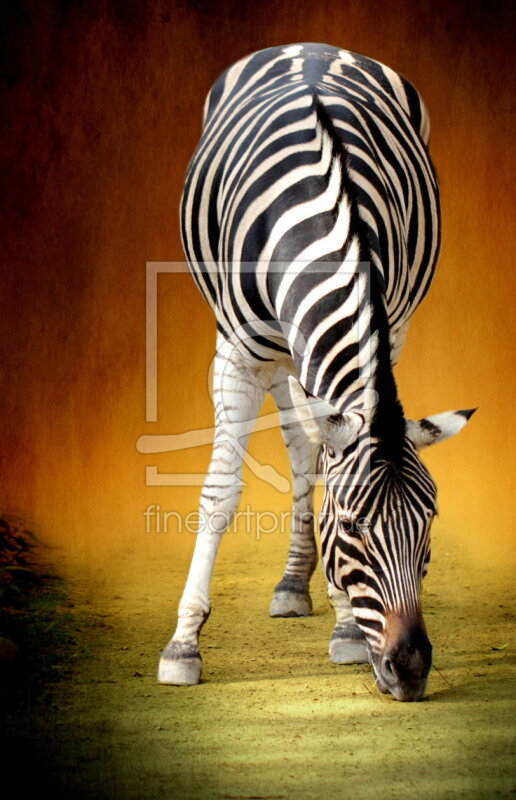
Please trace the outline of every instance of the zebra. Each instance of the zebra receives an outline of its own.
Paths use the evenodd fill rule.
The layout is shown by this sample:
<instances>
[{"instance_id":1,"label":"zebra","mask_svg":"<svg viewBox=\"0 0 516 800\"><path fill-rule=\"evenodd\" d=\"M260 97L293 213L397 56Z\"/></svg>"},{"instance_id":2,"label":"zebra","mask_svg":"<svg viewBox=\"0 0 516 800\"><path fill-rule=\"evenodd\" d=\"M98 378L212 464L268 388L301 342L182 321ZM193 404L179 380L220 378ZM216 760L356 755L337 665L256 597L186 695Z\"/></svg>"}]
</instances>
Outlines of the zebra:
<instances>
[{"instance_id":1,"label":"zebra","mask_svg":"<svg viewBox=\"0 0 516 800\"><path fill-rule=\"evenodd\" d=\"M430 558L430 526L436 511L436 488L418 450L455 434L464 426L474 410L447 412L415 421L405 419L393 372L405 338L410 317L429 289L440 248L439 185L428 153L429 117L420 95L408 81L387 66L356 53L323 44L307 43L273 47L251 54L225 71L212 87L205 102L202 137L188 167L181 203L181 236L192 276L216 316L217 340L213 374L215 429L212 457L200 500L200 524L188 577L179 606L177 630L161 654L157 680L162 684L191 685L200 682L202 667L198 636L211 610L210 583L221 537L237 510L248 437L267 393L275 399L292 470L293 506L291 538L285 573L275 589L269 613L274 617L303 616L312 613L309 585L317 560L312 490L318 475L324 480L324 494L319 523L322 558L336 620L328 654L335 663L371 663L378 689L404 702L422 699L431 665L431 648L421 610L420 589Z\"/></svg>"}]
</instances>

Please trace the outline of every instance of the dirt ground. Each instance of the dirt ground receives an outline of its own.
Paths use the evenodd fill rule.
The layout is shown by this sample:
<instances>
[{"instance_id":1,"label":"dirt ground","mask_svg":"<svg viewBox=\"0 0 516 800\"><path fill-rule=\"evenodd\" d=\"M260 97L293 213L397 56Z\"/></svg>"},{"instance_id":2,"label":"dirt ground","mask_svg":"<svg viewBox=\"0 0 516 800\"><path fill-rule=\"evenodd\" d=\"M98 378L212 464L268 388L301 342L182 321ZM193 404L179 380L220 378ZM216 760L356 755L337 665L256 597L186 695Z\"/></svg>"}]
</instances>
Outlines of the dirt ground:
<instances>
[{"instance_id":1,"label":"dirt ground","mask_svg":"<svg viewBox=\"0 0 516 800\"><path fill-rule=\"evenodd\" d=\"M274 800L278 798L411 798L493 798L514 796L515 788L514 736L516 713L513 597L509 594L509 582L500 570L465 567L459 553L434 540L434 557L424 596L425 617L434 648L434 662L425 702L404 705L378 693L368 666L339 667L329 663L327 648L333 624L320 569L313 580L314 616L303 619L271 619L267 612L272 588L280 575L285 544L271 536L258 547L242 541L224 546L216 568L213 590L214 610L202 636L204 680L198 687L172 688L155 683L159 653L173 630L176 606L185 576L186 557L165 559L157 546L145 555L132 553L117 562L69 572L69 592L76 620L76 648L71 675L55 683L48 694L6 722L12 749L7 760L7 772L16 772L17 797L49 789L53 797L137 800L161 798Z\"/></svg>"}]
</instances>

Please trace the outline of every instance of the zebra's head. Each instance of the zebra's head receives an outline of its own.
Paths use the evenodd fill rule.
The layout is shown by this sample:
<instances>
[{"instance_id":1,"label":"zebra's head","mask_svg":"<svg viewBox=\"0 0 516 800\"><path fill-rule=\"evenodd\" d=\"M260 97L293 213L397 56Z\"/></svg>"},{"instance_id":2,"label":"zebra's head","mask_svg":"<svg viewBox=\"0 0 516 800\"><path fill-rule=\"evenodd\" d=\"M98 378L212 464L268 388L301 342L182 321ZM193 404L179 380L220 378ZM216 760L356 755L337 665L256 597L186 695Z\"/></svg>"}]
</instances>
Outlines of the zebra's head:
<instances>
[{"instance_id":1,"label":"zebra's head","mask_svg":"<svg viewBox=\"0 0 516 800\"><path fill-rule=\"evenodd\" d=\"M436 487L418 452L420 448L440 441L459 432L474 411L447 412L417 421L406 421L398 459L394 464L386 458L367 413L357 410L341 415L323 401L308 400L298 383L291 378L291 392L298 416L310 438L321 445L319 471L324 480L325 490L320 523L323 559L329 581L349 594L356 622L366 637L377 684L380 690L404 701L419 700L423 695L431 663L432 647L427 635L420 605L421 584L430 560L430 527L436 512Z\"/></svg>"}]
</instances>

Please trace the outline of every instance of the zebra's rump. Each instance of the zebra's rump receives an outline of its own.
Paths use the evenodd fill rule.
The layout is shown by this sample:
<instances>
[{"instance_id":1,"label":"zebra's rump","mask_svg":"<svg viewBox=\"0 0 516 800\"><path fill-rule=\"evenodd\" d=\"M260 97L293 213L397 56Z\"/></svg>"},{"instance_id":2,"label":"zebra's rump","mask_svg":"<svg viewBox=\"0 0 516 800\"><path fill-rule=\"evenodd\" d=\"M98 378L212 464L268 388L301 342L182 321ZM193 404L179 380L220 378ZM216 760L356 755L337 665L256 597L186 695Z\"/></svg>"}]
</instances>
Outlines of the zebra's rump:
<instances>
[{"instance_id":1,"label":"zebra's rump","mask_svg":"<svg viewBox=\"0 0 516 800\"><path fill-rule=\"evenodd\" d=\"M437 183L426 147L429 130L428 115L417 91L407 80L380 63L351 52L320 44L298 44L264 50L245 58L227 70L212 87L205 104L204 133L189 166L181 206L183 244L195 280L215 312L219 328L227 335L242 329L253 336L252 352L258 358L271 358L292 350L289 332L301 304L315 289L315 299L338 323L338 310L332 307L323 283L328 280L344 306L351 279L356 282L359 262L371 264L382 291L392 337L413 312L426 293L432 277L439 247L439 207ZM335 328L330 341L343 334Z\"/></svg>"}]
</instances>

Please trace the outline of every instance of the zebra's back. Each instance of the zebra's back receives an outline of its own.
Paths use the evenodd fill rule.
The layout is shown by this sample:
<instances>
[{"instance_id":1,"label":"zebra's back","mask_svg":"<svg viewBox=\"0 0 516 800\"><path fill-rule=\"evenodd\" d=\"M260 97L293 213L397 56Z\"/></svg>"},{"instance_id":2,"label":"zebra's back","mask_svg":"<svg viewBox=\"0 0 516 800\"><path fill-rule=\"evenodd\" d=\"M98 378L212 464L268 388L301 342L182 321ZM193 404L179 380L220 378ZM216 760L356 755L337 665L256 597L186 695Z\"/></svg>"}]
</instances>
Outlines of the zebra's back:
<instances>
[{"instance_id":1,"label":"zebra's back","mask_svg":"<svg viewBox=\"0 0 516 800\"><path fill-rule=\"evenodd\" d=\"M298 44L264 50L245 58L227 70L213 86L206 100L203 135L188 169L181 209L183 243L194 278L215 312L219 327L227 336L240 327L252 325L255 334L252 349L257 358L274 358L276 353L290 352L283 324L292 320L303 294L312 290L319 277L289 279L291 305L286 297L284 274L293 263L325 264L325 280L345 262L371 262L384 296L392 338L424 297L432 277L439 246L439 205L437 183L426 147L429 131L428 115L416 88L392 70L363 56L322 44Z\"/></svg>"}]
</instances>

